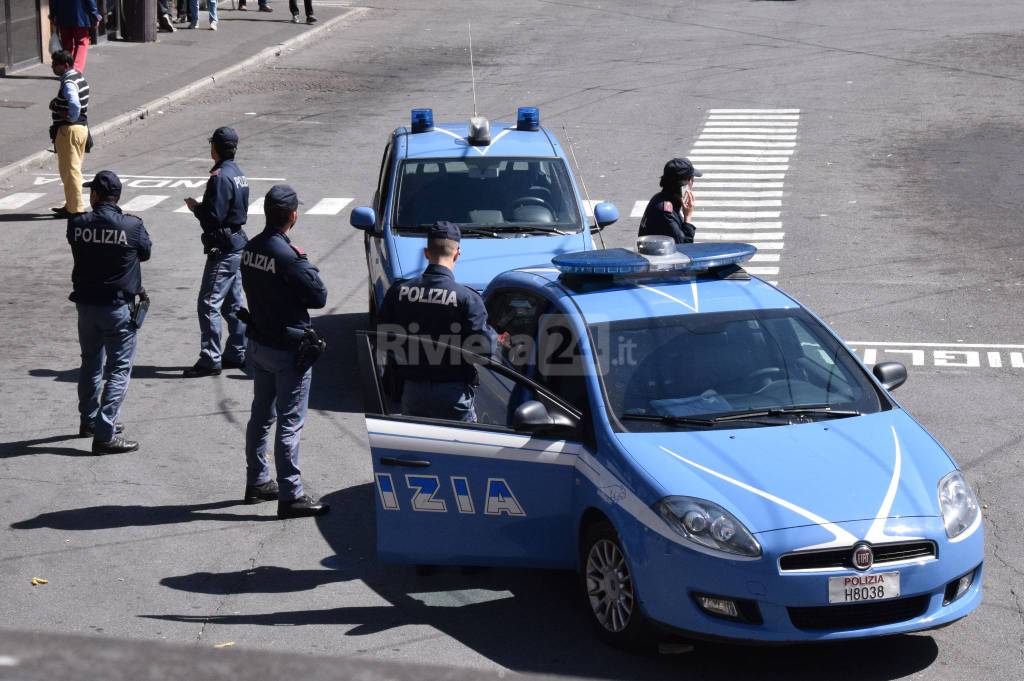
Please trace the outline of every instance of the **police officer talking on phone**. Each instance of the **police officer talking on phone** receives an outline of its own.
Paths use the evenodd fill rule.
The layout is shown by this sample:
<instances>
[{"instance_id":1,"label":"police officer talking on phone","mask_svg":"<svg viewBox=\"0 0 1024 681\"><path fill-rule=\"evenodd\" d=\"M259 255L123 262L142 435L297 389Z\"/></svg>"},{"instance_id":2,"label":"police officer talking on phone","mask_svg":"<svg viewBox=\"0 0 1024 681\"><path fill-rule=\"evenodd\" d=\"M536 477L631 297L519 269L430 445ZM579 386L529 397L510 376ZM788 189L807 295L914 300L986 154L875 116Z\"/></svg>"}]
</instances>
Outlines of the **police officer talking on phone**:
<instances>
[{"instance_id":1,"label":"police officer talking on phone","mask_svg":"<svg viewBox=\"0 0 1024 681\"><path fill-rule=\"evenodd\" d=\"M254 396L246 432L245 450L247 465L245 502L252 504L278 499L277 514L281 519L325 514L330 508L304 492L299 467L300 437L306 415L313 363L323 350L325 345L312 328L308 310L322 308L326 305L327 290L316 268L301 249L290 242L289 235L297 221L299 200L293 189L286 185L275 185L266 194L264 205L266 224L265 230L249 241L241 255L242 282L250 308L247 313L248 359L254 375ZM271 479L267 458L269 435L276 419L276 430L273 449L278 482Z\"/></svg>"},{"instance_id":2,"label":"police officer talking on phone","mask_svg":"<svg viewBox=\"0 0 1024 681\"><path fill-rule=\"evenodd\" d=\"M80 424L79 437L93 437L92 454L109 454L130 452L139 449L139 442L129 440L120 434L123 429L118 418L129 383L136 346L137 329L141 324L141 313L149 304L142 286L140 262L150 259L151 241L142 220L135 216L123 214L117 204L123 186L115 173L105 170L97 173L92 181L85 184L89 188L92 211L78 214L68 220L67 235L74 261L70 300L76 303L78 318L78 333L82 359L78 382Z\"/></svg>"},{"instance_id":3,"label":"police officer talking on phone","mask_svg":"<svg viewBox=\"0 0 1024 681\"><path fill-rule=\"evenodd\" d=\"M460 255L461 232L457 224L441 221L429 227L424 255L429 264L418 278L393 284L385 295L379 316L379 330L383 333L393 331L450 343L484 356L490 356L495 350L496 333L489 325L487 312L480 294L456 282L454 276L455 264ZM402 414L468 422L476 422L475 404L476 368L457 353L445 352L434 362L421 345L406 344L402 351L392 355L390 369L396 371L401 382L401 406Z\"/></svg>"},{"instance_id":4,"label":"police officer talking on phone","mask_svg":"<svg viewBox=\"0 0 1024 681\"><path fill-rule=\"evenodd\" d=\"M201 240L207 257L198 296L197 308L201 338L199 358L195 365L184 370L183 376L188 378L218 375L223 368L242 368L245 363L245 325L236 315L243 304L241 278L239 272L241 251L247 240L243 227L247 220L249 193L246 177L234 161L239 139L231 127L219 127L209 139L211 158L215 161L201 203L189 197L184 201L198 219L202 228ZM226 321L229 333L222 356L221 340L222 318Z\"/></svg>"},{"instance_id":5,"label":"police officer talking on phone","mask_svg":"<svg viewBox=\"0 0 1024 681\"><path fill-rule=\"evenodd\" d=\"M673 238L677 244L693 243L696 228L691 222L694 208L693 179L702 175L687 158L673 158L665 164L660 182L661 190L651 198L645 210L639 226L638 236L659 235Z\"/></svg>"}]
</instances>

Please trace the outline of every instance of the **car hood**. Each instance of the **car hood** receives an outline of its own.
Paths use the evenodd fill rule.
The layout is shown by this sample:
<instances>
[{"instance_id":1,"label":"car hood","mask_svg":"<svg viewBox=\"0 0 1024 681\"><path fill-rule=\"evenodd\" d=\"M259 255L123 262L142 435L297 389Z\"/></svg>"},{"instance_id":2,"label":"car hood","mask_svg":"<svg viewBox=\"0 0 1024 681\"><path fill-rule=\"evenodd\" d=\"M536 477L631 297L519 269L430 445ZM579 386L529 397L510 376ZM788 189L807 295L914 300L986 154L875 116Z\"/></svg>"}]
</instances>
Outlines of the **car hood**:
<instances>
[{"instance_id":1,"label":"car hood","mask_svg":"<svg viewBox=\"0 0 1024 681\"><path fill-rule=\"evenodd\" d=\"M736 515L754 533L811 525L822 526L822 545L850 545L854 540L885 541L899 530L900 521L895 519L939 515L936 486L941 477L956 467L948 455L918 423L899 408L875 414L786 426L659 433L623 433L617 434L628 455L647 472L662 494L692 496L714 501ZM837 523L875 518L867 537L853 537Z\"/></svg>"},{"instance_id":2,"label":"car hood","mask_svg":"<svg viewBox=\"0 0 1024 681\"><path fill-rule=\"evenodd\" d=\"M456 264L455 273L456 281L482 292L493 278L505 271L538 264L549 265L552 258L559 254L592 248L592 243L587 232L570 235L533 236L497 239L485 238L464 238L460 244L461 254ZM418 276L427 264L422 253L427 241L423 238L395 236L394 240L396 247L400 272L399 278L410 278Z\"/></svg>"}]
</instances>

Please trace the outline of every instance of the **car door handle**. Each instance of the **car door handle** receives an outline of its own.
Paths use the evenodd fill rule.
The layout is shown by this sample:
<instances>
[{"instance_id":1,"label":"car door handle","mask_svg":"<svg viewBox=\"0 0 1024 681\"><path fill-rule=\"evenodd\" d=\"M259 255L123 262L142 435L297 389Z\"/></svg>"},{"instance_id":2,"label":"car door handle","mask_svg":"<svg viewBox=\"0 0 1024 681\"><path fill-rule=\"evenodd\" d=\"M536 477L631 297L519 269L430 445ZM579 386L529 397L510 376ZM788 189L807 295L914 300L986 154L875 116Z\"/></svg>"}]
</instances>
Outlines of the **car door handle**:
<instances>
[{"instance_id":1,"label":"car door handle","mask_svg":"<svg viewBox=\"0 0 1024 681\"><path fill-rule=\"evenodd\" d=\"M416 467L419 468L428 467L431 465L430 461L424 460L407 459L392 457L382 457L379 463L383 466Z\"/></svg>"}]
</instances>

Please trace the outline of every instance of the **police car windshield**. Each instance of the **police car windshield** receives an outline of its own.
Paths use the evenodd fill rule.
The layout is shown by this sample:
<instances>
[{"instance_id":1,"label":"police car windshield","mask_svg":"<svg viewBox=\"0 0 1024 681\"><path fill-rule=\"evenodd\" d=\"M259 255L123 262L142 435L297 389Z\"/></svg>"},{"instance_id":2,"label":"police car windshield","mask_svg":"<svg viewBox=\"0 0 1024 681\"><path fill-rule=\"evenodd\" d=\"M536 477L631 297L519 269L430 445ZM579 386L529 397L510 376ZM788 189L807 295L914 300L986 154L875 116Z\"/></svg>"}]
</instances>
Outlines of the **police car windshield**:
<instances>
[{"instance_id":1,"label":"police car windshield","mask_svg":"<svg viewBox=\"0 0 1024 681\"><path fill-rule=\"evenodd\" d=\"M465 234L469 237L497 234L507 238L535 234L561 234L578 232L581 228L581 217L567 169L562 159L468 157L460 159L414 159L404 161L398 173L394 226L400 233L423 234L426 226L441 220L454 222L462 226L485 228L481 232Z\"/></svg>"},{"instance_id":2,"label":"police car windshield","mask_svg":"<svg viewBox=\"0 0 1024 681\"><path fill-rule=\"evenodd\" d=\"M699 427L754 427L786 424L795 418L813 419L871 413L889 408L854 357L810 315L801 310L749 310L620 321L590 325L610 407L629 431L686 430ZM711 424L691 422L697 419L714 419L731 415L747 418L724 418ZM795 410L791 413L744 415L754 411Z\"/></svg>"}]
</instances>

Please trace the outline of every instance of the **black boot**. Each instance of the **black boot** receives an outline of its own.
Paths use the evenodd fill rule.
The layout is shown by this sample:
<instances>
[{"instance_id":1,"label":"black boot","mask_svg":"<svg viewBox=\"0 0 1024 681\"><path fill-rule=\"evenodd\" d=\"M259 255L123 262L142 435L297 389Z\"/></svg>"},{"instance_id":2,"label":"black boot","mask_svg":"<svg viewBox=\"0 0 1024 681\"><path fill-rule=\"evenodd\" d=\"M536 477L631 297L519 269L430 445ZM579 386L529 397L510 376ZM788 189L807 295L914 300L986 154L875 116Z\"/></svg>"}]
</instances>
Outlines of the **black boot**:
<instances>
[{"instance_id":1,"label":"black boot","mask_svg":"<svg viewBox=\"0 0 1024 681\"><path fill-rule=\"evenodd\" d=\"M307 517L323 515L329 512L329 504L324 504L310 496L305 494L294 500L279 500L277 514L279 518L292 518Z\"/></svg>"},{"instance_id":2,"label":"black boot","mask_svg":"<svg viewBox=\"0 0 1024 681\"><path fill-rule=\"evenodd\" d=\"M271 480L261 485L247 485L245 489L244 498L244 503L249 504L255 504L267 501L272 501L278 499L279 488L275 481Z\"/></svg>"},{"instance_id":3,"label":"black boot","mask_svg":"<svg viewBox=\"0 0 1024 681\"><path fill-rule=\"evenodd\" d=\"M92 453L97 455L110 454L126 453L135 451L139 449L139 442L128 440L121 436L116 436L108 442L102 442L94 440L92 446Z\"/></svg>"}]
</instances>

